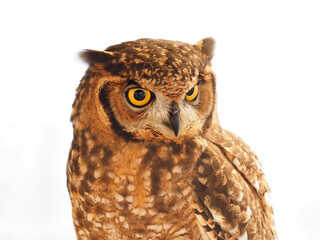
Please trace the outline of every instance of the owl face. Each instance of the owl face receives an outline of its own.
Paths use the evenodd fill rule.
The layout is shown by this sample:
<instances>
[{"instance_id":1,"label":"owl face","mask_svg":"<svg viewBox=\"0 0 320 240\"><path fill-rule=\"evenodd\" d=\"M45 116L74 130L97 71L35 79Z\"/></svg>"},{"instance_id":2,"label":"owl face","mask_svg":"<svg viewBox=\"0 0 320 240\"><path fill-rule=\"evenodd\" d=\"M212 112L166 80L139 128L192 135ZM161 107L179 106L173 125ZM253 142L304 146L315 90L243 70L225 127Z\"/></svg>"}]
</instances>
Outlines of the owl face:
<instances>
[{"instance_id":1,"label":"owl face","mask_svg":"<svg viewBox=\"0 0 320 240\"><path fill-rule=\"evenodd\" d=\"M195 45L191 45L183 43L160 40L143 39L110 47L104 51L97 51L89 50L83 53L82 57L90 64L90 70L97 74L93 81L95 88L93 93L98 100L98 110L103 108L105 117L99 119L102 128L111 127L118 135L127 136L140 140L179 141L185 138L191 137L204 131L208 118L214 110L215 92L215 79L210 67L210 63L213 46L205 46L204 41L209 45L213 45L213 39L203 40Z\"/></svg>"},{"instance_id":2,"label":"owl face","mask_svg":"<svg viewBox=\"0 0 320 240\"><path fill-rule=\"evenodd\" d=\"M132 134L138 139L149 140L155 138L165 138L173 140L185 137L190 137L201 132L204 123L210 113L212 106L207 103L213 102L212 86L212 82L206 81L199 75L199 80L183 93L175 97L168 96L155 87L150 86L146 87L135 82L131 81L124 84L105 84L101 90L99 98L101 103L107 111L112 111L116 119L123 128L123 130Z\"/></svg>"}]
</instances>

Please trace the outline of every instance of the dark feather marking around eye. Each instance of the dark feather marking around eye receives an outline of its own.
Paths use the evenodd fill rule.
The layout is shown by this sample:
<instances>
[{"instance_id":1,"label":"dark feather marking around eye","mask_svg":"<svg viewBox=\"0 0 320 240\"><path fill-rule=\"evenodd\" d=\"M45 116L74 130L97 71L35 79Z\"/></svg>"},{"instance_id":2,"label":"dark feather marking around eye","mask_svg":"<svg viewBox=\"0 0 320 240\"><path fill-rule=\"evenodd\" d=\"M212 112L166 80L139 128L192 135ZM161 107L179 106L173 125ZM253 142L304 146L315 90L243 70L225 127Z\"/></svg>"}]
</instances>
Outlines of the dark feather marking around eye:
<instances>
[{"instance_id":1,"label":"dark feather marking around eye","mask_svg":"<svg viewBox=\"0 0 320 240\"><path fill-rule=\"evenodd\" d=\"M110 106L109 97L109 93L106 87L106 86L102 88L99 95L99 99L102 104L105 111L109 118L111 124L111 128L115 134L116 134L120 137L126 139L126 140L137 141L132 134L123 130L123 128L117 120Z\"/></svg>"},{"instance_id":2,"label":"dark feather marking around eye","mask_svg":"<svg viewBox=\"0 0 320 240\"><path fill-rule=\"evenodd\" d=\"M214 108L213 106L210 112L208 117L202 127L202 133L205 134L210 127L212 123L213 116L213 112Z\"/></svg>"},{"instance_id":3,"label":"dark feather marking around eye","mask_svg":"<svg viewBox=\"0 0 320 240\"><path fill-rule=\"evenodd\" d=\"M202 133L205 134L210 127L212 123L213 116L215 104L215 100L213 97L213 100L212 109L211 109L207 119L206 120L202 128ZM212 74L211 78L212 76L212 90L213 96L215 95L216 85L214 76ZM205 81L203 80L198 81L201 83L201 81Z\"/></svg>"},{"instance_id":4,"label":"dark feather marking around eye","mask_svg":"<svg viewBox=\"0 0 320 240\"><path fill-rule=\"evenodd\" d=\"M127 83L127 86L134 85L141 87L138 83L133 80L129 79Z\"/></svg>"},{"instance_id":5,"label":"dark feather marking around eye","mask_svg":"<svg viewBox=\"0 0 320 240\"><path fill-rule=\"evenodd\" d=\"M197 84L200 85L206 82L204 81L206 80L201 79L199 79Z\"/></svg>"}]
</instances>

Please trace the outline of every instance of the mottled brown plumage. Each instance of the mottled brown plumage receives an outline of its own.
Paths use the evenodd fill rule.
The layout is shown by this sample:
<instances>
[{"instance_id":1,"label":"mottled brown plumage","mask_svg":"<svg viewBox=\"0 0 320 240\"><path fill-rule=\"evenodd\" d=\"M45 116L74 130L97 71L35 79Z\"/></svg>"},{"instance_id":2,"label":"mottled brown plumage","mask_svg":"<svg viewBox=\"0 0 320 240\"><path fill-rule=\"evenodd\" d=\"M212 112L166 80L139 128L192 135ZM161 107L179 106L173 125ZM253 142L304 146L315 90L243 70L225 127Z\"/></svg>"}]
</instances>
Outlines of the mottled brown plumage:
<instances>
[{"instance_id":1,"label":"mottled brown plumage","mask_svg":"<svg viewBox=\"0 0 320 240\"><path fill-rule=\"evenodd\" d=\"M78 239L100 240L105 239L205 239L209 240L216 239L276 239L271 207L268 200L269 189L256 156L244 142L232 133L221 129L217 116L215 78L210 66L214 45L213 39L207 38L194 45L174 41L142 39L109 47L104 51L86 50L80 55L90 65L78 88L71 118L74 129L74 137L70 151L67 169L68 187L72 204L74 223Z\"/></svg>"}]
</instances>

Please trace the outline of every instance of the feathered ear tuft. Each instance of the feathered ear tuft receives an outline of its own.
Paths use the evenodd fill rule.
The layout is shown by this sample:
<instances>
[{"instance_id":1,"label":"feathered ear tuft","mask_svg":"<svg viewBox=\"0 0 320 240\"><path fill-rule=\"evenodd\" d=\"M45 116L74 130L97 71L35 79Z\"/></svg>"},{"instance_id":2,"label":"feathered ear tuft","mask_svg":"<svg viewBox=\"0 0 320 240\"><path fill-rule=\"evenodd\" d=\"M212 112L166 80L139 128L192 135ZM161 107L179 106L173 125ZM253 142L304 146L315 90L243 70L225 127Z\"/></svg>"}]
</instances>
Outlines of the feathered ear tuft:
<instances>
[{"instance_id":1,"label":"feathered ear tuft","mask_svg":"<svg viewBox=\"0 0 320 240\"><path fill-rule=\"evenodd\" d=\"M83 61L87 62L90 65L92 65L96 63L108 63L110 64L114 58L113 53L111 52L86 49L86 50L83 51L79 53L79 55Z\"/></svg>"},{"instance_id":2,"label":"feathered ear tuft","mask_svg":"<svg viewBox=\"0 0 320 240\"><path fill-rule=\"evenodd\" d=\"M205 38L195 44L194 46L198 47L202 53L203 54L207 56L211 60L213 56L215 44L215 40L214 39L210 37L211 38Z\"/></svg>"}]
</instances>

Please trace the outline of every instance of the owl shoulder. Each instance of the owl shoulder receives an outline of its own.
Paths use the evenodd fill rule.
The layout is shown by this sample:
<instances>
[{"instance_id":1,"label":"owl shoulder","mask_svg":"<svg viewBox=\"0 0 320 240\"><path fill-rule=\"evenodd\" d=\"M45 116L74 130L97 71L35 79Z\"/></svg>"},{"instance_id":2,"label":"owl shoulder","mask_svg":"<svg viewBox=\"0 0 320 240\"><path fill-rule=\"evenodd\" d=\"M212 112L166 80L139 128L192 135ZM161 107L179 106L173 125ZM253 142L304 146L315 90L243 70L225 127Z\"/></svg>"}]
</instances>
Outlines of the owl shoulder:
<instances>
[{"instance_id":1,"label":"owl shoulder","mask_svg":"<svg viewBox=\"0 0 320 240\"><path fill-rule=\"evenodd\" d=\"M265 194L270 191L270 189L262 170L262 166L256 155L250 147L239 137L233 133L227 130L221 129L215 129L207 133L207 137L209 141L218 146L225 156L233 165L243 176L251 185L255 190L260 198L263 199Z\"/></svg>"}]
</instances>

